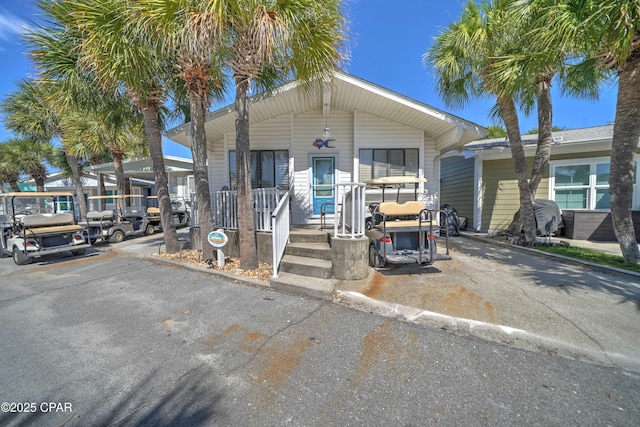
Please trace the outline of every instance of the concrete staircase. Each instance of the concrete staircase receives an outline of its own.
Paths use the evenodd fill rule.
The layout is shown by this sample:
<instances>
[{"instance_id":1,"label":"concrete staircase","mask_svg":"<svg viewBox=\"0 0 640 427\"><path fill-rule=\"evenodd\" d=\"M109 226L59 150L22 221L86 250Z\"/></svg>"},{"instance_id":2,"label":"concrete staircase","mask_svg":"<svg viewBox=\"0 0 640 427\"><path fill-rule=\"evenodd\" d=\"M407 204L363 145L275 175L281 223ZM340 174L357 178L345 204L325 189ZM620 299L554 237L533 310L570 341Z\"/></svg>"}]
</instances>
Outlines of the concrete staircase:
<instances>
[{"instance_id":1,"label":"concrete staircase","mask_svg":"<svg viewBox=\"0 0 640 427\"><path fill-rule=\"evenodd\" d=\"M291 229L290 234L290 243L286 245L285 254L280 265L279 278L271 278L271 287L278 290L291 293L302 294L319 299L332 300L334 287L332 276L332 253L327 232L315 229Z\"/></svg>"}]
</instances>

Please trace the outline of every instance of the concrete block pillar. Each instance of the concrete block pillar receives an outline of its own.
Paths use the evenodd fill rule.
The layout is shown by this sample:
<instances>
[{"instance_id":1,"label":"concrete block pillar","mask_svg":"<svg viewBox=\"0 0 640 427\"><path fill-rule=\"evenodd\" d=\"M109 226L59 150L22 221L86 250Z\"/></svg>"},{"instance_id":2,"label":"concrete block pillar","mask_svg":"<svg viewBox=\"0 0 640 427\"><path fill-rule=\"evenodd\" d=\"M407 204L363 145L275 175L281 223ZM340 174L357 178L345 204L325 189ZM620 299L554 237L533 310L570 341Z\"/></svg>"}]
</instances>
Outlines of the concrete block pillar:
<instances>
[{"instance_id":1,"label":"concrete block pillar","mask_svg":"<svg viewBox=\"0 0 640 427\"><path fill-rule=\"evenodd\" d=\"M365 236L358 238L331 238L332 260L332 274L335 279L348 280L359 280L368 277L369 272L368 251L369 239Z\"/></svg>"}]
</instances>

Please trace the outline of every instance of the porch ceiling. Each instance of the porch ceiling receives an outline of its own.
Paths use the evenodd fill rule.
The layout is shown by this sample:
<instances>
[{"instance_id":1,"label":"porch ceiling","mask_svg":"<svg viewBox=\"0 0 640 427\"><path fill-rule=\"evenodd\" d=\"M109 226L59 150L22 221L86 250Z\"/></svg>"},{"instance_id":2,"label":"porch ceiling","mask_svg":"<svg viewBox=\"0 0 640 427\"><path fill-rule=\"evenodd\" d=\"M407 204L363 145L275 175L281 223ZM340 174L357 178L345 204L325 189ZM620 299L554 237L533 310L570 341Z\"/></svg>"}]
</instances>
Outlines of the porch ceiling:
<instances>
[{"instance_id":1,"label":"porch ceiling","mask_svg":"<svg viewBox=\"0 0 640 427\"><path fill-rule=\"evenodd\" d=\"M483 128L478 125L434 108L356 77L342 73L337 73L331 84L330 107L346 111L358 110L425 131L427 138L436 141L436 149L443 152L460 147L469 142L479 139L484 133ZM272 92L255 96L251 100L250 122L256 123L291 112L298 114L312 110L323 110L323 88L308 92L303 91L294 83L289 83L278 88ZM207 115L205 126L209 148L211 150L213 141L222 138L226 132L234 132L235 120L235 107L231 105ZM186 146L190 146L187 131L189 124L185 124L168 131L167 138Z\"/></svg>"}]
</instances>

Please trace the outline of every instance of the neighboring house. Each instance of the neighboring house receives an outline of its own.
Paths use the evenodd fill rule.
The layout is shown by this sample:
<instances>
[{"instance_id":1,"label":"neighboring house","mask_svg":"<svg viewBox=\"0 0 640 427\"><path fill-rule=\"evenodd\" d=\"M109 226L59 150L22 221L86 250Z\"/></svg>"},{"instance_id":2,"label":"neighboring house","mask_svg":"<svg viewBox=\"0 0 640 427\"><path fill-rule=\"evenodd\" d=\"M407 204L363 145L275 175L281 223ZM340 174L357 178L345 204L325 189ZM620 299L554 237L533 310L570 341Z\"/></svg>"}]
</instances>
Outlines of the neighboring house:
<instances>
[{"instance_id":1,"label":"neighboring house","mask_svg":"<svg viewBox=\"0 0 640 427\"><path fill-rule=\"evenodd\" d=\"M167 171L169 191L170 195L183 197L189 200L191 193L195 191L193 172L193 163L191 159L164 155L165 170ZM132 194L141 194L145 196L155 195L154 173L151 159L147 157L124 159L123 166L125 176L133 180L146 181L148 185L140 186L133 184L137 181L132 181ZM87 171L99 175L108 175L115 182L115 174L113 163L106 163L104 164L90 166L86 168Z\"/></svg>"},{"instance_id":2,"label":"neighboring house","mask_svg":"<svg viewBox=\"0 0 640 427\"><path fill-rule=\"evenodd\" d=\"M47 176L45 183L45 191L65 191L76 194L76 187L73 178L66 176L60 172L56 172ZM100 178L98 174L89 173L85 172L81 177L85 198L89 196L94 196L102 194L100 190ZM155 186L153 181L130 178L131 194L144 194L154 190ZM105 194L109 195L117 193L115 178L106 174L102 180L105 187ZM72 202L68 201L62 197L57 200L60 204L58 209L62 211L70 211L74 210L74 206ZM24 186L23 191L35 191L35 184L34 180L24 181ZM106 206L109 209L115 208L115 202L108 200ZM74 213L79 214L77 205Z\"/></svg>"},{"instance_id":3,"label":"neighboring house","mask_svg":"<svg viewBox=\"0 0 640 427\"><path fill-rule=\"evenodd\" d=\"M439 206L439 163L444 153L461 148L466 144L483 136L485 130L480 126L361 79L344 73L336 73L333 81L309 93L295 83L286 84L268 93L260 94L251 98L250 112L251 176L253 188L279 188L289 190L291 197L291 223L296 224L319 223L322 204L333 200L333 184L359 182L378 177L400 175L425 177L428 181L420 189L420 196L428 208ZM207 141L210 185L212 193L226 188L233 190L236 186L235 141L235 111L232 105L208 114L205 123ZM167 132L167 138L186 146L190 145L187 131L190 125L185 124Z\"/></svg>"},{"instance_id":4,"label":"neighboring house","mask_svg":"<svg viewBox=\"0 0 640 427\"><path fill-rule=\"evenodd\" d=\"M73 193L77 192L73 177L64 176L61 172L57 172L48 176L45 183L45 191L68 191ZM85 197L90 196L100 195L100 178L98 174L85 172L81 178L83 187L85 193ZM142 194L149 189L154 189L154 181L135 179L130 179L131 190L131 194ZM116 194L116 184L115 177L106 174L103 178L106 194Z\"/></svg>"},{"instance_id":5,"label":"neighboring house","mask_svg":"<svg viewBox=\"0 0 640 427\"><path fill-rule=\"evenodd\" d=\"M606 240L615 240L610 218L608 185L613 125L603 126L554 132L548 173L539 185L536 198L554 200L562 210L565 225L564 234L568 237L579 239ZM466 145L462 155L443 159L441 181L442 202L452 205L460 215L468 218L468 227L479 231L490 232L507 229L519 207L519 193L508 141L504 138L473 141ZM537 143L537 135L522 135L530 174ZM634 187L633 210L640 209L640 187L636 174Z\"/></svg>"},{"instance_id":6,"label":"neighboring house","mask_svg":"<svg viewBox=\"0 0 640 427\"><path fill-rule=\"evenodd\" d=\"M193 163L191 159L169 156L164 156L165 168L167 172L170 195L182 197L190 201L191 193L195 191L193 172ZM153 167L150 158L134 158L124 160L123 165L125 176L128 180L130 187L130 194L148 196L156 195ZM104 194L108 195L117 194L117 188L113 163L105 163L86 167L82 177L81 176L85 197ZM68 191L75 194L76 188L73 178L64 175L60 172L49 174L45 183L45 191ZM24 191L35 191L35 184L32 179L19 184ZM108 200L105 208L115 207L115 202ZM105 187L103 193L101 185Z\"/></svg>"}]
</instances>

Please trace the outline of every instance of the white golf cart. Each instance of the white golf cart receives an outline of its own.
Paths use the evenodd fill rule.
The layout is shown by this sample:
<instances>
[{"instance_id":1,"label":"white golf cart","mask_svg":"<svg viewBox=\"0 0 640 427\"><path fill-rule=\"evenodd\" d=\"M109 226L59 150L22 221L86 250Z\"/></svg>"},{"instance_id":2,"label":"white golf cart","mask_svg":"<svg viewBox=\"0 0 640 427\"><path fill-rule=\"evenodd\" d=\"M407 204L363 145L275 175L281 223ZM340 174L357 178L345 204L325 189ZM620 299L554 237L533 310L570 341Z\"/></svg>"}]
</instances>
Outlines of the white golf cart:
<instances>
[{"instance_id":1,"label":"white golf cart","mask_svg":"<svg viewBox=\"0 0 640 427\"><path fill-rule=\"evenodd\" d=\"M189 205L183 197L177 196L170 196L171 202L173 220L177 228L180 228L189 226L191 218ZM161 231L161 225L159 205L157 196L147 196L147 204L146 213L148 222Z\"/></svg>"},{"instance_id":2,"label":"white golf cart","mask_svg":"<svg viewBox=\"0 0 640 427\"><path fill-rule=\"evenodd\" d=\"M0 255L5 256L12 256L15 263L19 265L30 264L34 258L63 251L71 251L73 255L83 255L90 246L83 235L86 231L82 225L76 223L73 211L73 194L65 192L17 192L0 194Z\"/></svg>"},{"instance_id":3,"label":"white golf cart","mask_svg":"<svg viewBox=\"0 0 640 427\"><path fill-rule=\"evenodd\" d=\"M126 236L139 234L152 235L155 230L153 225L149 223L145 210L142 205L142 195L109 195L107 196L91 196L87 198L88 203L87 224L89 242L94 243L98 240L114 243L122 242Z\"/></svg>"},{"instance_id":4,"label":"white golf cart","mask_svg":"<svg viewBox=\"0 0 640 427\"><path fill-rule=\"evenodd\" d=\"M374 179L367 182L369 188L381 190L381 201L370 204L365 218L366 234L370 241L369 248L369 261L371 266L377 268L384 267L387 263L394 264L403 264L414 263L430 265L437 260L449 260L448 233L445 240L446 254L437 254L436 238L440 227L436 222L436 215L441 211L425 209L423 202L418 200L417 190L420 183L426 182L425 178L407 177L402 176ZM414 186L413 200L400 201L401 195L407 197L410 193L401 189ZM394 200L389 200L388 189L397 189Z\"/></svg>"}]
</instances>

